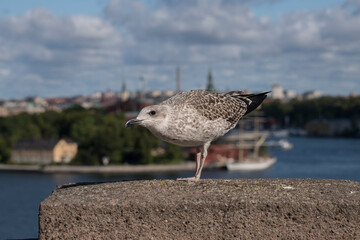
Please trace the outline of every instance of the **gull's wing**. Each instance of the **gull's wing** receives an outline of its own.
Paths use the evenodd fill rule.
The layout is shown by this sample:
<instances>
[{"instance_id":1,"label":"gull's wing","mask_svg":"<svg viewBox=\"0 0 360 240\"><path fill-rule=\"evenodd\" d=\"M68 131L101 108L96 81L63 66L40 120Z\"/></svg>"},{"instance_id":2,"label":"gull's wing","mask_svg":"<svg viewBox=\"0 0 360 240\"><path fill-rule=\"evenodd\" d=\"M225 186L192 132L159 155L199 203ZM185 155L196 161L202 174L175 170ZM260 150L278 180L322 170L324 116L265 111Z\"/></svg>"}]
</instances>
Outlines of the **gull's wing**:
<instances>
[{"instance_id":1,"label":"gull's wing","mask_svg":"<svg viewBox=\"0 0 360 240\"><path fill-rule=\"evenodd\" d=\"M191 90L189 91L181 92L177 94L165 101L160 104L164 104L171 105L177 108L184 105L194 108L200 115L204 116L210 120L214 120L222 118L227 121L232 125L236 124L240 119L247 111L248 103L241 99L231 96L231 94L223 94L209 91L201 90Z\"/></svg>"}]
</instances>

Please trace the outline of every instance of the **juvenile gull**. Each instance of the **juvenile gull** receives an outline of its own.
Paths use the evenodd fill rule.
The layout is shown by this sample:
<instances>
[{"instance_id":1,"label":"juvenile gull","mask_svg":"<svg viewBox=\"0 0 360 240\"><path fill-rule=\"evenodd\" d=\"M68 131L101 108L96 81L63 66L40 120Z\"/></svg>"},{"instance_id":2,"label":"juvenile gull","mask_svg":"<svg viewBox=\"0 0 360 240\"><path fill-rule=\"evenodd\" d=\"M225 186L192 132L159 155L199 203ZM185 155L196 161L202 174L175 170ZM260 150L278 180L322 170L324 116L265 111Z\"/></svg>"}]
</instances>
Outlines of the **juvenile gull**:
<instances>
[{"instance_id":1,"label":"juvenile gull","mask_svg":"<svg viewBox=\"0 0 360 240\"><path fill-rule=\"evenodd\" d=\"M157 137L164 141L181 146L190 146L197 147L196 164L196 172L194 177L188 178L180 178L177 180L185 180L196 181L200 179L202 170L207 154L207 150L212 141L222 136L230 130L234 128L239 120L245 115L249 113L258 107L266 97L267 92L255 94L246 94L241 91L233 91L225 93L219 93L203 90L191 90L178 93L157 105L153 105L143 108L140 112L137 117L126 122L125 127L135 125L139 125L147 128ZM203 151L201 152L200 146L203 146Z\"/></svg>"}]
</instances>

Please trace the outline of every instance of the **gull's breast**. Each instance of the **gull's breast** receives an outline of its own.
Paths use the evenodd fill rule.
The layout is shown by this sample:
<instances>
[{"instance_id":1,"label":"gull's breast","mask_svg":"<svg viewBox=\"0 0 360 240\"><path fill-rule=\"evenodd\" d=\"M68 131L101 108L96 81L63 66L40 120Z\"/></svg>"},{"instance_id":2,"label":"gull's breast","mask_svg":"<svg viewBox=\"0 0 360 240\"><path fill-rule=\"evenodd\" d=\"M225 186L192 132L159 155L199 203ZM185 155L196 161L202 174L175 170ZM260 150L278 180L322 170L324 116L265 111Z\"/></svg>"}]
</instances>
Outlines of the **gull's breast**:
<instances>
[{"instance_id":1,"label":"gull's breast","mask_svg":"<svg viewBox=\"0 0 360 240\"><path fill-rule=\"evenodd\" d=\"M160 131L156 131L155 128L152 132L155 136L167 142L182 146L198 146L202 145L207 142L212 141L217 138L224 135L229 129L228 127L229 123L225 119L209 120L199 115L196 119L191 117L187 118L177 118L169 122L167 128Z\"/></svg>"}]
</instances>

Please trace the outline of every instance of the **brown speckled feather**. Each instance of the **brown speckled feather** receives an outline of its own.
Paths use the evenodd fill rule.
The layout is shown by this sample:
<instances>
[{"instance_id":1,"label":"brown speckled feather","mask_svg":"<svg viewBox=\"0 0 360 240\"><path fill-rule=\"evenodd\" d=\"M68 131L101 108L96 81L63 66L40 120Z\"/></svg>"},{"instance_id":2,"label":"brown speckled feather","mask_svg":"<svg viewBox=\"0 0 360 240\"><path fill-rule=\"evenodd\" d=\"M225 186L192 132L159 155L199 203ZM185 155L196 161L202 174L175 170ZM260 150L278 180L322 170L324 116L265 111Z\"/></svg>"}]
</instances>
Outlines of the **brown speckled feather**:
<instances>
[{"instance_id":1,"label":"brown speckled feather","mask_svg":"<svg viewBox=\"0 0 360 240\"><path fill-rule=\"evenodd\" d=\"M204 116L210 120L215 120L220 118L224 119L230 123L229 127L235 125L245 113L247 109L247 103L241 99L234 97L230 94L222 94L214 92L202 90L190 90L192 91L181 92L177 94L171 98L161 103L161 104L165 104L172 105L176 108L176 105L188 105L192 107L197 110L200 115ZM243 93L239 91L238 93Z\"/></svg>"}]
</instances>

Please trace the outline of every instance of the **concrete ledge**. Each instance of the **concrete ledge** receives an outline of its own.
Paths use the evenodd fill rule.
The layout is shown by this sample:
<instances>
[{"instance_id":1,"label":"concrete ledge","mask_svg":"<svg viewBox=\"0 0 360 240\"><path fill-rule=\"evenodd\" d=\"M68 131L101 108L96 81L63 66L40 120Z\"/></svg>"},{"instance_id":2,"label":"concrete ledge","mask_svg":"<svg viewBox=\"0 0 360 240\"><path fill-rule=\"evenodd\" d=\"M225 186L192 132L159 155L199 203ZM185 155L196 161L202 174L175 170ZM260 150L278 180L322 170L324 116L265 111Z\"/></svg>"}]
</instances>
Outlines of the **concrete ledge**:
<instances>
[{"instance_id":1,"label":"concrete ledge","mask_svg":"<svg viewBox=\"0 0 360 240\"><path fill-rule=\"evenodd\" d=\"M41 203L39 217L39 239L360 239L360 182L336 180L292 179L256 179L209 180L205 179L195 183L180 182L171 180L133 181L87 184L71 184L59 186L50 196Z\"/></svg>"},{"instance_id":2,"label":"concrete ledge","mask_svg":"<svg viewBox=\"0 0 360 240\"><path fill-rule=\"evenodd\" d=\"M194 171L195 167L195 162L185 162L187 163L171 164L165 164L143 165L121 165L99 166L80 166L64 165L60 166L52 165L18 165L0 164L0 171L25 172L31 172L54 173L136 173L159 172L184 171ZM205 166L206 169L210 167Z\"/></svg>"}]
</instances>

